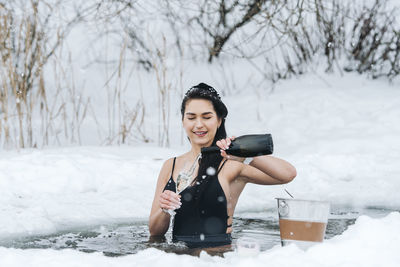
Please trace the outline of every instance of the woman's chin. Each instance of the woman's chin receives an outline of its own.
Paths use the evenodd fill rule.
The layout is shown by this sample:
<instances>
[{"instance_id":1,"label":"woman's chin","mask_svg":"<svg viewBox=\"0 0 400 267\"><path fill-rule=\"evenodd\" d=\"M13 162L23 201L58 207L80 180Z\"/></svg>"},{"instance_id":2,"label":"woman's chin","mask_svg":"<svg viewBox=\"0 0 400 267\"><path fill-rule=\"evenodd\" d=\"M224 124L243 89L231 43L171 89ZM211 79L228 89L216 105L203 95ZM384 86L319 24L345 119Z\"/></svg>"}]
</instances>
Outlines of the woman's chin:
<instances>
[{"instance_id":1,"label":"woman's chin","mask_svg":"<svg viewBox=\"0 0 400 267\"><path fill-rule=\"evenodd\" d=\"M195 144L199 146L204 147L211 145L212 141L213 140L209 140L204 138L202 138L197 137L193 139L193 144Z\"/></svg>"}]
</instances>

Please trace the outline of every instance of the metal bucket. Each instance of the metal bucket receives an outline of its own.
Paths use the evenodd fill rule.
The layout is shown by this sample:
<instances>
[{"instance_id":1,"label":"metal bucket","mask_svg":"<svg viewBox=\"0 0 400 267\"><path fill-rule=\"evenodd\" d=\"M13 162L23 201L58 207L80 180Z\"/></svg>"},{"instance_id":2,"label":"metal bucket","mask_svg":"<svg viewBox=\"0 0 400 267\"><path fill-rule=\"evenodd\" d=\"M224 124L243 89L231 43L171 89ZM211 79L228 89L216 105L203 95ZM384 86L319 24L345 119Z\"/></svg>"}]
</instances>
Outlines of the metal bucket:
<instances>
[{"instance_id":1,"label":"metal bucket","mask_svg":"<svg viewBox=\"0 0 400 267\"><path fill-rule=\"evenodd\" d=\"M330 206L329 202L323 201L277 198L278 206L279 222L281 242L282 246L284 246L295 243L300 248L305 249L317 243L323 242L329 214Z\"/></svg>"}]
</instances>

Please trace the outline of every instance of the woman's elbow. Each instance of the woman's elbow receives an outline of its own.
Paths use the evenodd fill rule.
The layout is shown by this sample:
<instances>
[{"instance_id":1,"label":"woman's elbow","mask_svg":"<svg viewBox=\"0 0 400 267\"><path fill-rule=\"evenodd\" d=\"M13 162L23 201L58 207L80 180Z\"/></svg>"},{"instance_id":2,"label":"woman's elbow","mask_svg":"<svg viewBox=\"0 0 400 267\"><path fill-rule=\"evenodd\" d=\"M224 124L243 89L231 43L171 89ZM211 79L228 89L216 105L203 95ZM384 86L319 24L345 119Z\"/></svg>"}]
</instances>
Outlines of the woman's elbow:
<instances>
[{"instance_id":1,"label":"woman's elbow","mask_svg":"<svg viewBox=\"0 0 400 267\"><path fill-rule=\"evenodd\" d=\"M288 168L285 174L283 180L282 178L282 183L285 184L289 183L290 182L297 176L297 172L295 167L291 166L292 167Z\"/></svg>"},{"instance_id":2,"label":"woman's elbow","mask_svg":"<svg viewBox=\"0 0 400 267\"><path fill-rule=\"evenodd\" d=\"M288 182L291 182L297 175L297 171L295 167L293 166L291 166L288 177L288 179L289 177Z\"/></svg>"}]
</instances>

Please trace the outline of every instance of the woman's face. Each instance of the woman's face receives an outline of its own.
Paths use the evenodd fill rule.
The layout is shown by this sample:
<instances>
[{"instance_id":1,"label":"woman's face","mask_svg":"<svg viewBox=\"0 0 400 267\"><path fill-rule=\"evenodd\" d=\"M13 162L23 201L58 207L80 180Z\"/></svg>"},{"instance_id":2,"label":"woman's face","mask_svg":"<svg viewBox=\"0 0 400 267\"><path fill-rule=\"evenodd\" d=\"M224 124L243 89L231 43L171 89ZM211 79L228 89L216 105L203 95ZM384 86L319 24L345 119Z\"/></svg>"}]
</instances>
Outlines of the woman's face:
<instances>
[{"instance_id":1,"label":"woman's face","mask_svg":"<svg viewBox=\"0 0 400 267\"><path fill-rule=\"evenodd\" d=\"M211 145L213 141L215 135L218 128L221 124L221 119L217 115L215 111L211 101L203 99L191 99L187 101L184 113L183 122L183 126L190 140L192 145L198 145L202 147Z\"/></svg>"}]
</instances>

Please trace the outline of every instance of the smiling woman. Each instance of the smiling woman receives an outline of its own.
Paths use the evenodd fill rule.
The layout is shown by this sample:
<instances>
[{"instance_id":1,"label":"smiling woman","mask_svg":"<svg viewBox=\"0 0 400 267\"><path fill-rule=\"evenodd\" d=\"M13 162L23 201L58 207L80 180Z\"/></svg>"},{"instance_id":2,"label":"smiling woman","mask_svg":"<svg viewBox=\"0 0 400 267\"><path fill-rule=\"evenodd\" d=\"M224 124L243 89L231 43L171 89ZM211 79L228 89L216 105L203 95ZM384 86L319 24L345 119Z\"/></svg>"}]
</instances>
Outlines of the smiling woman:
<instances>
[{"instance_id":1,"label":"smiling woman","mask_svg":"<svg viewBox=\"0 0 400 267\"><path fill-rule=\"evenodd\" d=\"M188 90L182 102L181 110L183 127L191 144L191 150L184 154L167 160L160 171L149 220L149 228L151 236L163 235L167 232L170 222L170 213L164 211L175 210L176 214L173 221L173 239L177 241L183 241L190 247L212 247L231 244L232 221L233 215L239 197L247 182L266 185L288 183L297 175L294 167L286 161L270 156L260 156L253 159L250 164L244 164L244 158L228 156L224 150L228 148L234 137L227 137L224 120L229 112L215 89L203 83ZM193 166L193 182L181 192L176 192L176 181L187 165ZM202 147L207 147L217 145L221 150L220 154L206 154L197 160Z\"/></svg>"}]
</instances>

